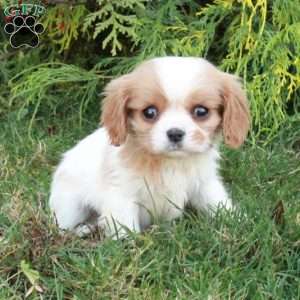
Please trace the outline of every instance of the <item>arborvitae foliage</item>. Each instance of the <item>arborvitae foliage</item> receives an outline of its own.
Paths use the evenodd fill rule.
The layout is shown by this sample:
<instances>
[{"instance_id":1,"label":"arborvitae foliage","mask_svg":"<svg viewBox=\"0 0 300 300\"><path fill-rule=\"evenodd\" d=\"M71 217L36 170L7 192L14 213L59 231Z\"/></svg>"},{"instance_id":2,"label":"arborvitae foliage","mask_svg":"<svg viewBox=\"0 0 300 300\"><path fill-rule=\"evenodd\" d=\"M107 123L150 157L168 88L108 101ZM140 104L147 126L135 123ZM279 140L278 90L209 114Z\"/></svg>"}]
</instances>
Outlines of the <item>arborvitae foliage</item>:
<instances>
[{"instance_id":1,"label":"arborvitae foliage","mask_svg":"<svg viewBox=\"0 0 300 300\"><path fill-rule=\"evenodd\" d=\"M78 5L73 7L66 4L67 5L60 5L53 7L47 11L47 13L44 17L44 23L46 29L47 27L48 36L53 44L57 44L60 46L58 50L60 52L71 47L71 42L78 39L79 35L81 34L82 24L88 12L87 8L83 5Z\"/></svg>"},{"instance_id":2,"label":"arborvitae foliage","mask_svg":"<svg viewBox=\"0 0 300 300\"><path fill-rule=\"evenodd\" d=\"M89 0L78 5L74 0L73 5L62 4L50 5L56 1L48 1L47 12L42 19L47 31L42 34L40 46L36 49L11 49L3 31L0 42L0 76L1 80L0 99L0 113L2 118L9 113L18 113L19 117L29 117L34 121L37 116L43 117L47 110L47 116L58 113L63 107L62 103L72 98L72 106L84 114L83 106L99 108L97 93L101 91L103 76L117 76L131 69L142 60L154 56L175 55L205 57L216 64L222 69L239 75L245 84L250 101L253 124L251 139L253 143L259 138L264 138L268 142L287 118L299 118L297 112L300 106L299 94L300 78L300 6L292 0L250 0L240 1L234 0L194 1L164 0L160 1L132 0L123 1ZM3 17L0 26L4 26ZM62 97L64 91L67 96Z\"/></svg>"},{"instance_id":3,"label":"arborvitae foliage","mask_svg":"<svg viewBox=\"0 0 300 300\"><path fill-rule=\"evenodd\" d=\"M136 28L138 24L138 20L136 13L138 9L144 9L144 5L145 0L97 0L98 8L96 11L87 15L84 21L84 26L83 30L87 31L90 27L93 32L93 40L102 33L106 33L101 42L103 49L106 49L110 44L111 53L113 56L117 54L117 51L122 51L122 43L120 39L122 36L130 40L131 43L135 43L138 39L136 32Z\"/></svg>"}]
</instances>

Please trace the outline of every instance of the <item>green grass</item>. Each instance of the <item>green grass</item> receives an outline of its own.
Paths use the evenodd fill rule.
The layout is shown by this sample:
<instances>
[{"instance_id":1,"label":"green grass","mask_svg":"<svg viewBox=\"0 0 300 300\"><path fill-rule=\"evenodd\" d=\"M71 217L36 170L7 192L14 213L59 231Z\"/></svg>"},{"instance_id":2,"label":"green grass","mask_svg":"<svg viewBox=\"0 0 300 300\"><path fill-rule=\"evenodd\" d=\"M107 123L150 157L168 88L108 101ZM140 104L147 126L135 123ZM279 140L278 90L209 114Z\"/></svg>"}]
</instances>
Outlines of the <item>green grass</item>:
<instances>
[{"instance_id":1,"label":"green grass","mask_svg":"<svg viewBox=\"0 0 300 300\"><path fill-rule=\"evenodd\" d=\"M183 218L171 224L165 223L156 224L143 234L133 234L123 241L103 240L97 234L83 239L71 235L59 236L49 212L48 200L51 175L63 152L97 126L97 117L83 123L83 127L78 128L78 120L65 118L35 123L29 137L27 129L30 122L10 120L0 122L0 206L0 299L24 299L34 281L35 287L27 299L211 299L300 299L300 140L299 121L289 122L268 148L246 146L239 151L223 150L222 173L235 201L247 216L240 218L220 213L213 219L190 212ZM30 264L25 269L24 262ZM38 278L33 281L32 274Z\"/></svg>"}]
</instances>

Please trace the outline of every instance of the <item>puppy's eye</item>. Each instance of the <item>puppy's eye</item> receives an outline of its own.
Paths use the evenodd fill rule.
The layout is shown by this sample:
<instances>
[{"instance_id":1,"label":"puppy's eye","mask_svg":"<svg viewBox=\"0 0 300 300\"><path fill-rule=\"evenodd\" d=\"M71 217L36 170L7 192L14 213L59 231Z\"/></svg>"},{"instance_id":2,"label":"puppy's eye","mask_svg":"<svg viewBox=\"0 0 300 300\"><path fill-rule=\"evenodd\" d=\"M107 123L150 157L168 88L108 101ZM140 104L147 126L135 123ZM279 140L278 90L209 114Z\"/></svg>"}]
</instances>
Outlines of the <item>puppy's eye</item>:
<instances>
[{"instance_id":1,"label":"puppy's eye","mask_svg":"<svg viewBox=\"0 0 300 300\"><path fill-rule=\"evenodd\" d=\"M195 117L198 118L202 118L206 116L207 116L207 115L209 111L206 107L200 105L196 105L198 106L195 106L192 112Z\"/></svg>"},{"instance_id":2,"label":"puppy's eye","mask_svg":"<svg viewBox=\"0 0 300 300\"><path fill-rule=\"evenodd\" d=\"M146 108L142 111L144 117L149 120L154 120L158 117L158 113L159 113L157 108L154 106L150 106Z\"/></svg>"}]
</instances>

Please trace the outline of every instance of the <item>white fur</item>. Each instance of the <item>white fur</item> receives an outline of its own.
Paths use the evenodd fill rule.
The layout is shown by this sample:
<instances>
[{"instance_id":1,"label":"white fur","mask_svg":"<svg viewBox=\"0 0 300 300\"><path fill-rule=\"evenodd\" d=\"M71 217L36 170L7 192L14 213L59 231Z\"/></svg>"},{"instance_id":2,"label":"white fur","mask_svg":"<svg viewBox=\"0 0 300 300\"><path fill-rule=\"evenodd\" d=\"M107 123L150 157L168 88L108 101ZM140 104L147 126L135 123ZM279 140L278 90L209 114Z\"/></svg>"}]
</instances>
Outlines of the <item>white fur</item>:
<instances>
[{"instance_id":1,"label":"white fur","mask_svg":"<svg viewBox=\"0 0 300 300\"><path fill-rule=\"evenodd\" d=\"M80 226L88 217L91 209L97 212L98 216L97 224L103 226L108 234L113 234L119 230L123 235L126 227L131 230L140 231L151 224L151 217L157 217L171 220L180 216L185 206L189 204L197 209L214 210L219 206L231 208L231 202L218 174L218 149L207 137L201 145L195 143L189 135L196 127L190 116L181 107L174 104L184 98L193 87L195 77L201 68L203 75L210 66L205 60L192 58L183 60L171 58L154 60L161 85L170 99L171 105L168 110L154 126L151 137L153 151L159 153L171 151L166 135L166 130L174 127L183 129L187 135L180 151L174 151L176 157L166 156L161 167L160 182L147 180L126 166L122 160L120 154L124 145L117 147L110 144L108 134L105 128L100 128L77 144L74 148L66 152L54 175L51 189L50 206L55 215L60 228L85 233L89 231L86 226Z\"/></svg>"},{"instance_id":2,"label":"white fur","mask_svg":"<svg viewBox=\"0 0 300 300\"><path fill-rule=\"evenodd\" d=\"M73 230L80 224L87 220L89 209L95 210L99 215L98 223L105 226L108 233L114 233L115 226L123 225L132 230L140 231L151 223L150 215L171 220L181 215L185 205L189 203L197 209L215 209L220 205L227 207L232 206L217 172L217 166L218 152L213 148L204 153L187 158L166 160L161 177L164 184L157 186L145 181L140 176L136 176L121 163L119 155L121 148L110 145L107 133L104 128L100 128L77 144L74 148L65 153L62 161L54 174L51 191L50 206L55 215L60 228ZM76 229L81 234L82 227Z\"/></svg>"},{"instance_id":3,"label":"white fur","mask_svg":"<svg viewBox=\"0 0 300 300\"><path fill-rule=\"evenodd\" d=\"M207 84L207 78L206 78L208 70L214 68L213 66L204 59L191 57L164 57L163 59L159 58L154 59L155 68L159 77L160 82L168 98L172 102L183 102L188 94L194 89L199 87L199 85L203 79L203 84Z\"/></svg>"}]
</instances>

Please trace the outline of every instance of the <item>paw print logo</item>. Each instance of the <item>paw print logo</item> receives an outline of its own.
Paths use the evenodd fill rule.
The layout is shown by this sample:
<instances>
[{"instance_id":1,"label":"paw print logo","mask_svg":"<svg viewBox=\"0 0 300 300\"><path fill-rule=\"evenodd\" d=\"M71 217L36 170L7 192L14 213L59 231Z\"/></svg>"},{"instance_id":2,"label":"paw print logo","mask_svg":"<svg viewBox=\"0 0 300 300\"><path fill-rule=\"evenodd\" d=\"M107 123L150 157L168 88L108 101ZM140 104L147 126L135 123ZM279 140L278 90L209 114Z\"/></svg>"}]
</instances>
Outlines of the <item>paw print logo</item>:
<instances>
[{"instance_id":1,"label":"paw print logo","mask_svg":"<svg viewBox=\"0 0 300 300\"><path fill-rule=\"evenodd\" d=\"M13 48L18 48L26 45L33 48L37 47L39 43L39 35L44 32L44 28L42 24L37 22L33 16L26 16L26 19L22 16L17 16L13 18L12 22L9 22L5 25L4 30L6 33L10 35L10 43Z\"/></svg>"}]
</instances>

